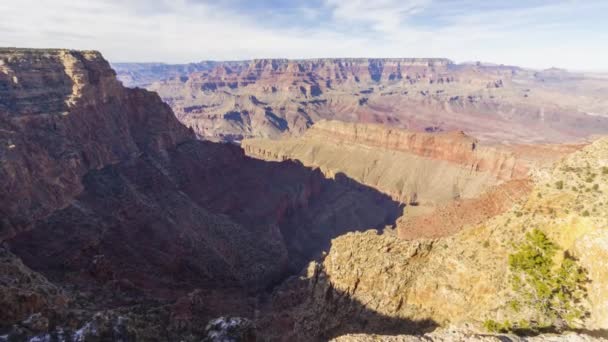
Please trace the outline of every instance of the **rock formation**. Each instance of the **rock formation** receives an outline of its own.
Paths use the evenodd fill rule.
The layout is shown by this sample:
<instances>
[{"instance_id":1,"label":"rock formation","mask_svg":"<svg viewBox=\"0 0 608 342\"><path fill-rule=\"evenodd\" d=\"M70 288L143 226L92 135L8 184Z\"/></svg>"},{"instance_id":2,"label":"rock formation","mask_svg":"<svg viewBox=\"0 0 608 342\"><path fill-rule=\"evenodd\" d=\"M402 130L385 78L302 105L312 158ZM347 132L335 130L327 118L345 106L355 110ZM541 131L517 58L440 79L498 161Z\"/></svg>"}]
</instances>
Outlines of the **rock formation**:
<instances>
[{"instance_id":1,"label":"rock formation","mask_svg":"<svg viewBox=\"0 0 608 342\"><path fill-rule=\"evenodd\" d=\"M349 233L334 240L330 250L321 263L312 263L301 279L285 284L283 288L275 293L272 315L269 320L286 317L282 334L328 338L355 333L358 327L366 325L367 332L382 335L382 331L389 331L391 335L408 333L406 326L391 327L390 318L400 317L411 322L433 322L442 326L469 324L478 328L487 319L505 319L516 320L526 315L526 310L514 311L508 303L519 295L511 288L508 257L527 232L535 228L542 230L564 251L575 257L588 272L589 281L587 302L589 313L583 327L605 337L607 327L605 306L607 273L604 260L606 253L605 235L607 228L606 210L601 210L608 202L605 194L608 183L608 139L604 138L583 149L568 156L553 167L542 168L534 172L534 186L526 200L521 201L512 208L479 224L469 226L453 235L436 239L404 241L396 236L369 231L364 233ZM386 319L369 316L363 308L371 309ZM297 298L296 305L286 306L284 300ZM279 312L281 307L289 307L286 313ZM305 293L297 297L291 293Z\"/></svg>"},{"instance_id":2,"label":"rock formation","mask_svg":"<svg viewBox=\"0 0 608 342\"><path fill-rule=\"evenodd\" d=\"M156 94L140 89L125 89L100 54L92 51L1 49L0 54L0 240L7 243L7 271L14 275L0 286L3 307L2 329L18 323L15 337L35 333L25 322L31 314L41 313L52 322L49 328L62 327L75 334L86 326L104 326L110 334L121 321L146 322L146 328L128 332L139 338L155 331L171 340L182 338L210 319L223 315L253 317L253 296L298 270L329 245L330 239L347 231L368 229L393 224L402 211L401 204L370 188L360 185L343 175L330 179L296 162L266 162L246 157L238 146L198 141Z\"/></svg>"},{"instance_id":3,"label":"rock formation","mask_svg":"<svg viewBox=\"0 0 608 342\"><path fill-rule=\"evenodd\" d=\"M526 178L530 167L548 164L581 146L554 146L488 146L460 132L432 133L415 133L379 125L347 123L335 121L320 121L300 137L277 139L245 139L241 145L248 155L267 160L297 160L310 167L318 167L328 176L338 173L344 173L355 180L378 190L405 204L414 204L412 210L421 211L423 207L431 208L451 202L455 199L471 199L477 197L491 186L509 180Z\"/></svg>"},{"instance_id":4,"label":"rock formation","mask_svg":"<svg viewBox=\"0 0 608 342\"><path fill-rule=\"evenodd\" d=\"M165 101L170 104L178 117L187 126L192 127L199 137L210 140L235 141L253 137L268 137L275 138L285 135L299 135L311 125L323 119L363 123L379 123L418 132L457 131L461 130L484 141L525 143L534 142L562 142L585 138L593 134L604 134L608 128L608 107L606 88L607 80L598 77L568 73L561 77L549 77L552 71L538 72L515 67L457 64L445 59L326 59L304 60L257 60L242 62L220 63L210 70L200 71L152 83L148 88L158 92Z\"/></svg>"},{"instance_id":5,"label":"rock formation","mask_svg":"<svg viewBox=\"0 0 608 342\"><path fill-rule=\"evenodd\" d=\"M125 87L146 87L157 81L164 81L172 79L180 79L185 81L191 73L208 71L211 70L219 64L219 62L209 61L202 61L197 63L181 64L149 63L112 63L112 68L116 71L118 80L122 82ZM239 62L222 62L222 64L229 65L232 63L236 64Z\"/></svg>"},{"instance_id":6,"label":"rock formation","mask_svg":"<svg viewBox=\"0 0 608 342\"><path fill-rule=\"evenodd\" d=\"M156 94L143 89L125 89L101 54L93 51L0 49L0 340L131 341L197 341L218 338L306 341L412 334L438 340L478 335L483 320L526 319L530 309L515 313L507 303L518 296L509 283L508 256L529 230L539 229L585 268L590 281L585 305L589 313L581 327L599 334L608 329L606 306L606 207L608 188L608 139L601 139L551 166L546 164L581 146L488 145L459 132L410 132L373 125L319 122L299 138L271 141L254 139L243 141L243 147L197 140L202 130L183 126ZM436 72L444 69L470 73L469 67L458 67L445 60L320 60L302 64L264 60L245 65L221 66L212 72L220 77L196 90L215 97L226 89L254 86L271 75L266 88L271 95L276 78L286 85L291 104L304 100L324 111L315 98L340 89L338 85L388 81L450 85L457 80ZM264 119L280 132L300 125L301 119L286 120L262 97L245 97L256 106L265 106ZM315 78L322 69L333 83L293 82L293 75ZM484 89L505 89L509 79L489 77L482 82ZM230 113L227 120L240 121L244 130L252 127L242 113ZM373 89L355 105L373 107ZM512 68L477 68L482 72L512 74ZM430 331L447 326L465 326L467 332ZM566 136L577 136L589 122L581 120L582 129ZM303 130L322 116L301 125ZM243 79L244 71L257 77ZM398 221L406 204L406 217ZM246 152L269 160L248 157Z\"/></svg>"}]
</instances>

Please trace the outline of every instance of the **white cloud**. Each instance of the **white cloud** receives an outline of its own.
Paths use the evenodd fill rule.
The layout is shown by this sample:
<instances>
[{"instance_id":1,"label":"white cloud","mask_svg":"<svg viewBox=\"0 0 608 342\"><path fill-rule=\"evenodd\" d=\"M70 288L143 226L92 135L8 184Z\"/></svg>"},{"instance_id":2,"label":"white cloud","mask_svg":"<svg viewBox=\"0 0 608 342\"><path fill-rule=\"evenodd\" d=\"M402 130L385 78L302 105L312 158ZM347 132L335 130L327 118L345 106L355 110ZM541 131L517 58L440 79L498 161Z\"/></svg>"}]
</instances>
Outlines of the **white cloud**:
<instances>
[{"instance_id":1,"label":"white cloud","mask_svg":"<svg viewBox=\"0 0 608 342\"><path fill-rule=\"evenodd\" d=\"M242 59L272 57L300 58L329 57L446 57L459 61L477 60L534 67L556 66L580 69L608 69L608 49L603 42L608 41L608 29L591 29L580 15L599 13L608 5L598 0L583 3L566 1L543 6L497 10L469 11L429 0L352 0L348 1L324 0L324 5L317 8L297 7L295 13L305 19L316 21L325 16L330 21L308 26L283 24L279 28L270 24L271 17L255 17L248 9L188 0L21 0L0 2L0 46L57 47L100 50L111 61L148 61L187 62L205 59ZM417 17L429 19L429 25L415 25L411 22ZM281 16L281 10L272 15Z\"/></svg>"},{"instance_id":2,"label":"white cloud","mask_svg":"<svg viewBox=\"0 0 608 342\"><path fill-rule=\"evenodd\" d=\"M339 0L326 0L326 2L332 9L334 18L339 21L348 23L365 22L371 24L372 29L385 33L391 34L400 29L407 17L418 12L431 3L431 0L379 0L375 1L365 0L351 0L347 1Z\"/></svg>"}]
</instances>

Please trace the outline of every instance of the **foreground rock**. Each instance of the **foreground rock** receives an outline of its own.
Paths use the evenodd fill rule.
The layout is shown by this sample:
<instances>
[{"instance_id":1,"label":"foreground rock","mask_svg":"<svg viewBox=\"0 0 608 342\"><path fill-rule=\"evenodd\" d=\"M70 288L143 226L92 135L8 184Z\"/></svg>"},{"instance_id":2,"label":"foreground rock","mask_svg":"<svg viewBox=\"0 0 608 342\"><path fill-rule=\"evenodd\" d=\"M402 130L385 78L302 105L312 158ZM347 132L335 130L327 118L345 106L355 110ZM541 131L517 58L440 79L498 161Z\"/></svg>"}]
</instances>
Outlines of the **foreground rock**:
<instances>
[{"instance_id":1,"label":"foreground rock","mask_svg":"<svg viewBox=\"0 0 608 342\"><path fill-rule=\"evenodd\" d=\"M464 342L468 341L483 342L500 342L504 341L521 342L569 342L579 342L606 341L606 339L599 337L593 337L588 335L572 333L568 333L563 335L542 335L530 337L521 337L511 334L487 334L454 330L442 330L427 334L418 336L410 336L406 335L396 336L369 335L359 334L346 335L330 340L336 342L430 342Z\"/></svg>"},{"instance_id":2,"label":"foreground rock","mask_svg":"<svg viewBox=\"0 0 608 342\"><path fill-rule=\"evenodd\" d=\"M482 323L488 320L509 321L529 320L531 308L515 311L508 303L522 295L513 291L508 259L527 232L536 228L542 231L564 251L573 256L588 273L586 307L589 314L580 327L603 335L608 327L605 308L608 274L605 267L607 222L606 211L601 209L608 203L608 163L608 139L604 138L567 157L553 167L534 172L535 186L526 199L505 212L450 236L437 239L405 241L389 234L379 234L374 231L347 234L333 240L331 249L321 263L313 263L302 277L286 283L275 294L268 323L281 317L285 320L281 334L325 339L355 333L364 326L367 334L409 334L438 326L470 324L478 331L483 331Z\"/></svg>"}]
</instances>

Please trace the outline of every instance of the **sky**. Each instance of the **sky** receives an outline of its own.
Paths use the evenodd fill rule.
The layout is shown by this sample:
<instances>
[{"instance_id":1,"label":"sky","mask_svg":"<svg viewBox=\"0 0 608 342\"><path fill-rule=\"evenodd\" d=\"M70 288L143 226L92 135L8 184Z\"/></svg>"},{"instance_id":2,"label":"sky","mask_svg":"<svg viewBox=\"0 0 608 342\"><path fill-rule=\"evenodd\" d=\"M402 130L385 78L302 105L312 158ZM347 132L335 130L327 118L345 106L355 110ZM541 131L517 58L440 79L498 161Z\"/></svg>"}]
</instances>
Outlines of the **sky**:
<instances>
[{"instance_id":1,"label":"sky","mask_svg":"<svg viewBox=\"0 0 608 342\"><path fill-rule=\"evenodd\" d=\"M110 62L153 62L182 63L206 60L238 60L258 58L380 57L446 57L458 62L479 61L535 68L561 67L573 70L608 71L608 0L504 0L498 1L446 0L201 0L0 0L0 46L88 49L100 50Z\"/></svg>"}]
</instances>

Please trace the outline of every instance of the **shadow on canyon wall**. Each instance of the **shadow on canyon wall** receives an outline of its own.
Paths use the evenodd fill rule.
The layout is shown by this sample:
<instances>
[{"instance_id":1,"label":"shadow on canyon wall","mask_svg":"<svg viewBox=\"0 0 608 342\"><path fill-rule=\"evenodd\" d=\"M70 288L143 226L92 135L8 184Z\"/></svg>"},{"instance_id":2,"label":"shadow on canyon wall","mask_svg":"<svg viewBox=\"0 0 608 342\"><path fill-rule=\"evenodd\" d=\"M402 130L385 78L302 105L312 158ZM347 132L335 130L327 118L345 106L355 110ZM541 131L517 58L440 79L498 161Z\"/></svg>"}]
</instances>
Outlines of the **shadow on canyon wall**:
<instances>
[{"instance_id":1,"label":"shadow on canyon wall","mask_svg":"<svg viewBox=\"0 0 608 342\"><path fill-rule=\"evenodd\" d=\"M261 306L262 316L258 321L258 333L262 340L275 341L325 341L347 334L366 334L389 335L422 334L432 331L440 325L431 319L411 319L404 317L389 316L377 311L368 303L364 303L353 297L351 293L336 288L332 282L330 277L324 272L322 264L317 263L313 271L309 268L308 277L291 277L281 284ZM384 312L396 311L400 308L382 308ZM382 297L387 294L377 294Z\"/></svg>"},{"instance_id":2,"label":"shadow on canyon wall","mask_svg":"<svg viewBox=\"0 0 608 342\"><path fill-rule=\"evenodd\" d=\"M84 190L70 205L37 222L33 229L21 233L9 241L11 250L29 266L58 284L96 290L99 306L132 304L144 298L172 300L196 289L215 289L228 288L254 294L274 286L291 274L295 274L312 259L330 246L331 239L350 231L364 230L392 225L402 213L402 205L389 197L342 175L327 180L319 170L311 170L294 161L268 162L246 157L238 146L198 141L187 141L170 150L166 159L144 153L138 157L88 172L83 178Z\"/></svg>"},{"instance_id":3,"label":"shadow on canyon wall","mask_svg":"<svg viewBox=\"0 0 608 342\"><path fill-rule=\"evenodd\" d=\"M72 300L62 303L89 316L96 311L117 308L127 315L138 315L136 307L142 307L144 325L157 324L147 316L162 312L161 329L182 330L192 326L203 330L207 320L223 315L255 316L256 298L294 274L331 245L331 239L347 232L393 225L402 212L402 205L372 188L362 185L343 175L328 180L321 172L292 161L267 162L246 157L238 146L193 140L194 134L177 121L172 111L156 94L138 89L124 89L116 82L114 73L98 53L89 52L0 49L0 54L15 75L0 74L0 122L7 130L0 130L0 153L3 163L0 172L0 223L0 238L12 251L10 258L31 268L35 277L18 267L23 283L0 288L0 295L11 307L5 307L7 313L0 326L8 326L22 321L34 312L61 311L45 297L45 291L31 290L28 283L40 282L42 288L51 286L37 272L63 288ZM375 331L380 321L399 332L410 322L383 317L344 296L344 304L356 313L357 329ZM314 337L339 328L333 326L318 332ZM72 320L60 318L55 322L59 325Z\"/></svg>"}]
</instances>

